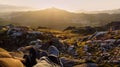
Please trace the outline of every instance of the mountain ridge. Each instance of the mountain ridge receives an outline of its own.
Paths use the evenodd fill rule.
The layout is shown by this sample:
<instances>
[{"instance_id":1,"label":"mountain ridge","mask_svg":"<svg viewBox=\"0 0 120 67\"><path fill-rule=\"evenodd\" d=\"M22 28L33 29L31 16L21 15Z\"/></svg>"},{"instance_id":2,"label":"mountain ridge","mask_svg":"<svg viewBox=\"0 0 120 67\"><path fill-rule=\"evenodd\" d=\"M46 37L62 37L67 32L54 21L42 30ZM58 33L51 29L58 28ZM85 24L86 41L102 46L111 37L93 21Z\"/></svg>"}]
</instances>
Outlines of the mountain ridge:
<instances>
[{"instance_id":1,"label":"mountain ridge","mask_svg":"<svg viewBox=\"0 0 120 67\"><path fill-rule=\"evenodd\" d=\"M3 18L3 19L8 21L12 23L16 23L20 25L35 26L42 26L55 29L64 29L69 26L75 26L79 27L88 26L100 26L104 25L113 21L120 21L120 14L111 14L105 13L93 14L77 13L70 12L62 9L54 8L49 8L47 9L34 11L18 12L14 12L6 16L2 16L1 18Z\"/></svg>"},{"instance_id":2,"label":"mountain ridge","mask_svg":"<svg viewBox=\"0 0 120 67\"><path fill-rule=\"evenodd\" d=\"M118 9L105 10L93 11L80 10L74 11L77 13L81 13L94 14L102 13L115 14L119 14L120 12L120 8Z\"/></svg>"}]
</instances>

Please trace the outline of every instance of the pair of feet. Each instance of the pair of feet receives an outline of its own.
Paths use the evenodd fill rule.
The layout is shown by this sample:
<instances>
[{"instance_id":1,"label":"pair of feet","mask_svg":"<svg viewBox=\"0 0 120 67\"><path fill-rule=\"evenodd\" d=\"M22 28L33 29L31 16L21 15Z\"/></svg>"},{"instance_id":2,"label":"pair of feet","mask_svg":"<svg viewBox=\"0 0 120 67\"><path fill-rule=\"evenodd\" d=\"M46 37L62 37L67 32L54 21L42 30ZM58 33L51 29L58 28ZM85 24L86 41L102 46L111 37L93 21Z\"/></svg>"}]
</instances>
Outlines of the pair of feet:
<instances>
[{"instance_id":1,"label":"pair of feet","mask_svg":"<svg viewBox=\"0 0 120 67\"><path fill-rule=\"evenodd\" d=\"M59 57L59 53L60 54L58 49L54 46L51 46L48 48L48 52L50 56L52 56Z\"/></svg>"},{"instance_id":2,"label":"pair of feet","mask_svg":"<svg viewBox=\"0 0 120 67\"><path fill-rule=\"evenodd\" d=\"M50 46L48 49L49 56L48 57L52 62L57 64L61 66L62 67L63 67L63 63L62 65L60 58L59 60L59 54L60 54L58 49L54 46Z\"/></svg>"}]
</instances>

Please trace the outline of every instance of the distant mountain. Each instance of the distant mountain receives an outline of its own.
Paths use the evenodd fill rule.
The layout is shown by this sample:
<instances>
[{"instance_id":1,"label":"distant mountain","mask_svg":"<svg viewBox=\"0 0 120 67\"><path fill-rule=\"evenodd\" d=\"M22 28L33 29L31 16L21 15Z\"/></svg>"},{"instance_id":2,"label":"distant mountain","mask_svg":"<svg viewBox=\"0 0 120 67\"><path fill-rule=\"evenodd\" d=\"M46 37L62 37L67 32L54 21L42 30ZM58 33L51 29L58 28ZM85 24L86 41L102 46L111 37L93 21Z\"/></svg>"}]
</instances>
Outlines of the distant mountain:
<instances>
[{"instance_id":1,"label":"distant mountain","mask_svg":"<svg viewBox=\"0 0 120 67\"><path fill-rule=\"evenodd\" d=\"M34 11L20 12L14 12L10 14L3 16L0 17L1 18L12 23L15 23L20 25L35 26L33 27L39 26L51 28L58 29L64 29L69 26L75 26L79 27L88 26L102 26L113 21L120 21L120 14L112 14L104 13L92 14L78 13L74 13L64 10L56 8L49 8L47 9Z\"/></svg>"},{"instance_id":2,"label":"distant mountain","mask_svg":"<svg viewBox=\"0 0 120 67\"><path fill-rule=\"evenodd\" d=\"M0 3L0 12L3 12L1 13L6 12L13 12L20 11L24 11L33 10L33 8L27 7L21 7L17 6L5 5L1 5Z\"/></svg>"},{"instance_id":3,"label":"distant mountain","mask_svg":"<svg viewBox=\"0 0 120 67\"><path fill-rule=\"evenodd\" d=\"M109 10L97 11L87 11L79 10L75 12L77 13L83 13L92 14L103 13L116 14L120 14L120 9L115 9L113 10Z\"/></svg>"},{"instance_id":4,"label":"distant mountain","mask_svg":"<svg viewBox=\"0 0 120 67\"><path fill-rule=\"evenodd\" d=\"M1 18L7 19L6 20L11 22L14 23L19 23L17 24L22 25L37 26L41 26L57 29L63 29L68 26L72 25L77 26L75 25L79 26L81 24L79 23L75 23L73 22L73 18L75 15L75 14L61 9L53 8L49 8L47 9L36 11L20 12L17 12L9 14L6 18L6 16Z\"/></svg>"}]
</instances>

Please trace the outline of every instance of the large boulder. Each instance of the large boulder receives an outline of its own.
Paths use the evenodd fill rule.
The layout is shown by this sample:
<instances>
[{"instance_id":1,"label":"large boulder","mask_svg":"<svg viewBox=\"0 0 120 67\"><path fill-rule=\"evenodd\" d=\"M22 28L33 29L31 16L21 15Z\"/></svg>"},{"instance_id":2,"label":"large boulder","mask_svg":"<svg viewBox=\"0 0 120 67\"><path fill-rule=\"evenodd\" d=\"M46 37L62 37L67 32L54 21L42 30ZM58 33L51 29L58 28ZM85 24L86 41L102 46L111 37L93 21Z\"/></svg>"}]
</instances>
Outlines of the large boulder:
<instances>
[{"instance_id":1,"label":"large boulder","mask_svg":"<svg viewBox=\"0 0 120 67\"><path fill-rule=\"evenodd\" d=\"M0 67L24 67L24 65L20 62L22 61L16 60L18 59L8 58L0 58Z\"/></svg>"},{"instance_id":2,"label":"large boulder","mask_svg":"<svg viewBox=\"0 0 120 67\"><path fill-rule=\"evenodd\" d=\"M20 60L16 59L13 58L9 53L9 52L1 48L0 49L0 67L24 67L24 66Z\"/></svg>"}]
</instances>

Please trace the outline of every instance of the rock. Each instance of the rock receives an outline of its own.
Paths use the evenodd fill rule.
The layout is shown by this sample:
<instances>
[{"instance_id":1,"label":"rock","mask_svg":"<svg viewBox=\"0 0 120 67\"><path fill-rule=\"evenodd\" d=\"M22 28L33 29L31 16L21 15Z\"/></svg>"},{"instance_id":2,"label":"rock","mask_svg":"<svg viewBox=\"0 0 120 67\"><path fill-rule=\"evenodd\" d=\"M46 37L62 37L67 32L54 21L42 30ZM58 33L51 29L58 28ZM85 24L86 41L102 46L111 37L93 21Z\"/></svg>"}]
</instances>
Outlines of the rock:
<instances>
[{"instance_id":1,"label":"rock","mask_svg":"<svg viewBox=\"0 0 120 67\"><path fill-rule=\"evenodd\" d=\"M84 64L73 66L76 67L98 67L97 64L93 63L84 63Z\"/></svg>"}]
</instances>

